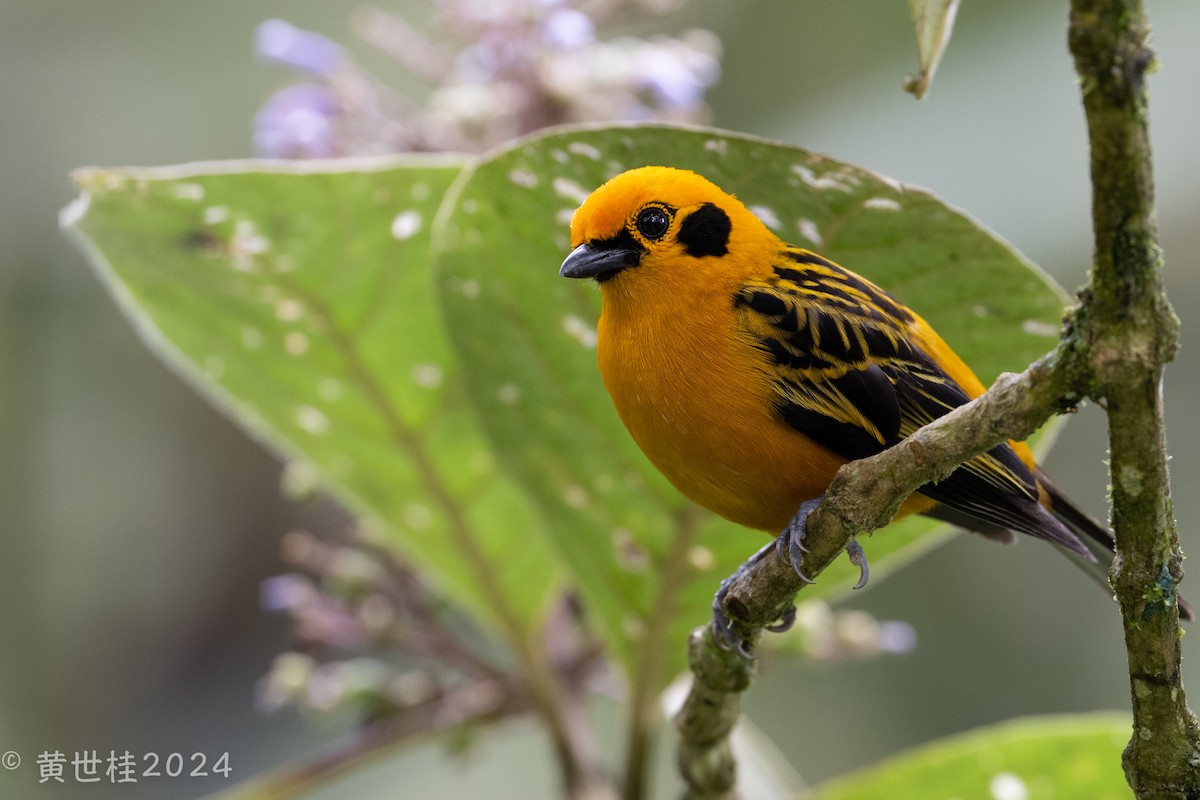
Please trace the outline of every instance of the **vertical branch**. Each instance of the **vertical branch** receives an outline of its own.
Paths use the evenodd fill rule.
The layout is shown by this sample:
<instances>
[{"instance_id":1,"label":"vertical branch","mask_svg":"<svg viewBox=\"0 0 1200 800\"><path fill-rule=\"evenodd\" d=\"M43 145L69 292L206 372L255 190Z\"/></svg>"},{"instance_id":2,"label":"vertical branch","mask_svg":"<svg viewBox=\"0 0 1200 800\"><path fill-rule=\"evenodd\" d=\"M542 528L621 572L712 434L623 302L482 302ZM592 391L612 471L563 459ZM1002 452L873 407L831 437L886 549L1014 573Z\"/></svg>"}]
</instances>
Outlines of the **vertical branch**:
<instances>
[{"instance_id":1,"label":"vertical branch","mask_svg":"<svg viewBox=\"0 0 1200 800\"><path fill-rule=\"evenodd\" d=\"M1090 139L1095 249L1090 295L1076 315L1077 345L1086 349L1080 360L1090 368L1090 393L1105 403L1108 412L1113 525L1119 551L1110 576L1121 606L1130 670L1134 732L1123 758L1127 777L1138 798L1194 796L1200 786L1197 723L1186 704L1180 671L1181 656L1176 586L1182 574L1182 559L1171 506L1161 391L1163 368L1176 351L1178 322L1167 300L1161 276L1162 257L1156 231L1145 78L1155 59L1148 44L1149 26L1141 0L1071 0L1069 43L1080 79Z\"/></svg>"}]
</instances>

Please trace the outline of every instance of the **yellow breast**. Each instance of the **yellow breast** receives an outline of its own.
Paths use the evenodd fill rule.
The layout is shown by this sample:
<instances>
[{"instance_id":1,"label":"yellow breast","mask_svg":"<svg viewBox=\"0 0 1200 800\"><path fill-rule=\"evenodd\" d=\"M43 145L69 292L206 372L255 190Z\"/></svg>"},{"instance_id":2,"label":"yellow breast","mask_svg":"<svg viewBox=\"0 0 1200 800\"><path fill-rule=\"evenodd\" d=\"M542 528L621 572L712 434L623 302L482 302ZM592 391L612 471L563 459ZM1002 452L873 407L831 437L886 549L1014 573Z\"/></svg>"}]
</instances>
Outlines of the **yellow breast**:
<instances>
[{"instance_id":1,"label":"yellow breast","mask_svg":"<svg viewBox=\"0 0 1200 800\"><path fill-rule=\"evenodd\" d=\"M806 439L774 415L775 396L761 353L737 327L730 289L715 280L702 292L692 287L685 306L680 293L669 286L647 287L645 274L639 276L638 298L621 296L620 278L605 286L605 302L599 328L599 362L603 380L628 431L655 466L686 496L722 516L750 527L776 532L786 525L803 501L820 496L844 460ZM645 302L648 288L655 302Z\"/></svg>"}]
</instances>

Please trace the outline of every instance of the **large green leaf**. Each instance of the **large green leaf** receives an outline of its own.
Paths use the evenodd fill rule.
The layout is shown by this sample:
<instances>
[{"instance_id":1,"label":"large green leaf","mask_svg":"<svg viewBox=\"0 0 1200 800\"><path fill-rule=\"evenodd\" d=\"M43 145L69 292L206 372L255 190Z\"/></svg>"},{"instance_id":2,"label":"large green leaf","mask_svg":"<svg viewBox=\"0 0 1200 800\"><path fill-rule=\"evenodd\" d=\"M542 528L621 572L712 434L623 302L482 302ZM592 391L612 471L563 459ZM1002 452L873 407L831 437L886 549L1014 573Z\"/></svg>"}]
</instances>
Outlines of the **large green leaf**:
<instances>
[{"instance_id":1,"label":"large green leaf","mask_svg":"<svg viewBox=\"0 0 1200 800\"><path fill-rule=\"evenodd\" d=\"M233 163L150 170L83 170L75 176L83 194L64 214L64 223L77 234L101 277L148 344L201 392L253 434L300 466L292 474L314 475L365 517L367 524L440 579L444 591L515 636L525 636L557 574L527 495L501 473L469 407L455 356L446 339L434 299L428 255L432 221L447 187L464 166L460 157L436 157L296 164Z\"/></svg>"},{"instance_id":2,"label":"large green leaf","mask_svg":"<svg viewBox=\"0 0 1200 800\"><path fill-rule=\"evenodd\" d=\"M1025 800L1126 800L1132 796L1121 767L1121 751L1130 734L1129 717L1104 713L1088 715L1018 719L927 744L900 754L881 763L821 785L812 792L812 800L926 800L930 798L956 798L960 800L1003 800L1010 797Z\"/></svg>"},{"instance_id":3,"label":"large green leaf","mask_svg":"<svg viewBox=\"0 0 1200 800\"><path fill-rule=\"evenodd\" d=\"M1003 370L1020 369L1052 346L1064 298L1045 276L988 231L930 195L844 163L776 143L714 132L653 126L580 129L547 133L492 155L464 172L446 199L435 233L441 295L452 337L469 368L466 380L502 460L538 499L560 548L625 663L655 672L658 683L683 666L686 629L704 620L718 582L766 540L687 504L647 462L622 427L599 378L594 360L600 295L594 286L560 279L556 270L569 249L568 226L572 211L596 185L627 168L653 163L695 169L737 195L785 239L809 245L879 282L931 320L988 382ZM908 518L865 543L876 575L937 538L929 521ZM845 590L855 569L841 560L810 590L822 595Z\"/></svg>"}]
</instances>

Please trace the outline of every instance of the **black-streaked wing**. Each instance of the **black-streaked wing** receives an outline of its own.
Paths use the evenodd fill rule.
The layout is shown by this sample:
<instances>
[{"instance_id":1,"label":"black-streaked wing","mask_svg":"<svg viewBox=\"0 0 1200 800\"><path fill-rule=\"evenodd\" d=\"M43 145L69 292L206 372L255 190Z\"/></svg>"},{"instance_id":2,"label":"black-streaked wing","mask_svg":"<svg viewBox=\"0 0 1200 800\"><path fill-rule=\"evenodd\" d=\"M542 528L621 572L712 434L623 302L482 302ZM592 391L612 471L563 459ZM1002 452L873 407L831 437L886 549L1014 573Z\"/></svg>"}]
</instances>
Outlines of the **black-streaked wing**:
<instances>
[{"instance_id":1,"label":"black-streaked wing","mask_svg":"<svg viewBox=\"0 0 1200 800\"><path fill-rule=\"evenodd\" d=\"M907 334L914 315L875 286L809 251L788 248L766 278L745 284L734 299L746 331L766 356L777 394L776 413L789 425L848 461L874 455L968 400L968 396ZM1002 444L964 464L944 481L922 487L922 494L984 522L1032 534L1077 549L1080 544L1040 507L1034 477L1008 444Z\"/></svg>"}]
</instances>

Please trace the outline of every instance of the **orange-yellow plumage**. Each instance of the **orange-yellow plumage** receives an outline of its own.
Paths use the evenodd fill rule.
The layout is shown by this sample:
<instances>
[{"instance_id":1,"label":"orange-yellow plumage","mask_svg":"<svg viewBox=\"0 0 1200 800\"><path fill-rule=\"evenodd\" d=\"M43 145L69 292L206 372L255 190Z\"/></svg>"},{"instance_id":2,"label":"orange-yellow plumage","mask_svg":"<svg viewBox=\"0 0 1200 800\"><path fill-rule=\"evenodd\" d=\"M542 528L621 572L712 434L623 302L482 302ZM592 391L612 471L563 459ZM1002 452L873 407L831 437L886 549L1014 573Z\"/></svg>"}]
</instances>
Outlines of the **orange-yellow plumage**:
<instances>
[{"instance_id":1,"label":"orange-yellow plumage","mask_svg":"<svg viewBox=\"0 0 1200 800\"><path fill-rule=\"evenodd\" d=\"M732 214L731 248L736 248L739 258L701 261L685 275L686 263L673 252L660 260L661 269L640 271L605 287L605 308L599 326L601 374L626 426L648 457L686 496L728 518L751 527L779 530L803 500L819 495L842 462L802 437L791 436L769 417L771 390L759 365L747 356L750 346L734 334L732 295L751 272L750 265L770 259L771 239L757 235L762 223L740 206ZM689 193L673 173L657 172L654 180L616 184L621 194L597 216L606 226L615 223L610 210L628 202L637 205L653 196L666 196L678 203L681 214L702 204L704 196ZM574 245L587 240L587 215L580 214L572 236ZM679 320L689 320L689 336L678 336ZM793 468L796 464L808 465L802 473Z\"/></svg>"},{"instance_id":2,"label":"orange-yellow plumage","mask_svg":"<svg viewBox=\"0 0 1200 800\"><path fill-rule=\"evenodd\" d=\"M737 523L773 532L793 528L800 505L822 495L843 463L881 451L986 389L971 370L921 317L868 280L812 252L785 243L737 199L693 172L646 166L619 175L596 190L575 213L571 228L572 251L560 270L565 277L596 279L603 292L598 344L602 378L626 427L655 466L690 499ZM1002 539L1017 531L1046 539L1093 562L1111 548L1111 534L1072 505L1045 476L1024 444L1010 441L968 461L941 483L926 485L904 503L900 514L927 513Z\"/></svg>"},{"instance_id":3,"label":"orange-yellow plumage","mask_svg":"<svg viewBox=\"0 0 1200 800\"><path fill-rule=\"evenodd\" d=\"M839 467L847 461L794 431L772 413L774 393L769 372L737 322L732 298L744 283L764 275L784 243L738 200L690 172L651 166L622 174L597 191L574 216L571 233L572 247L607 238L625 227L630 210L667 198L681 220L706 203L718 202L731 221L726 256L689 260L678 242L653 253L653 263L603 284L604 304L599 326L599 360L602 376L626 427L648 457L685 495L727 518L750 527L774 531L782 530L802 502L822 494ZM983 393L982 383L919 316L908 331L972 397ZM918 494L905 503L901 515L931 508L935 503ZM680 335L680 321L686 321L687 336ZM1027 449L1020 445L1028 463L1033 463Z\"/></svg>"}]
</instances>

